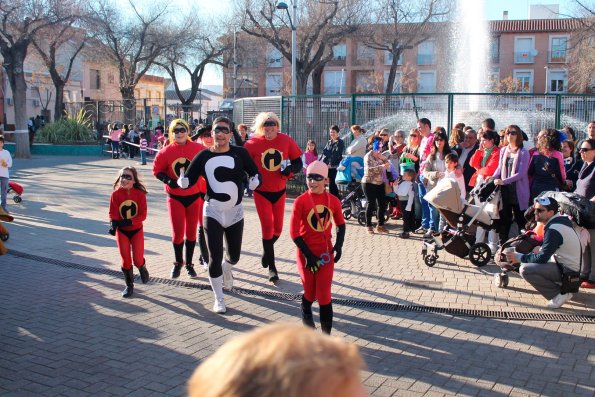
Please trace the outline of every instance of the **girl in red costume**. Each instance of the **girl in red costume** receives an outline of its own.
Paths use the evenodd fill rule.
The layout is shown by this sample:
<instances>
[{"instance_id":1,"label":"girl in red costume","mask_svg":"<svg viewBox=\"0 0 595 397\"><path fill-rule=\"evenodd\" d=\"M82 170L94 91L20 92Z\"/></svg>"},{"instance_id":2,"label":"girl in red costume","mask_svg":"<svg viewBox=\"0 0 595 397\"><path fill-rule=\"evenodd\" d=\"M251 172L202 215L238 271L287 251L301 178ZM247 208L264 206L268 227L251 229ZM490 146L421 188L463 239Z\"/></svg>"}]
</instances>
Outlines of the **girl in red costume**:
<instances>
[{"instance_id":1,"label":"girl in red costume","mask_svg":"<svg viewBox=\"0 0 595 397\"><path fill-rule=\"evenodd\" d=\"M283 226L284 212L286 196L286 180L302 170L301 150L292 138L285 134L279 132L280 121L276 114L268 112L263 112L256 117L253 127L254 133L252 138L245 142L244 146L258 167L262 180L261 184L254 192L254 200L257 212L261 222L263 245L263 255L261 260L262 266L269 269L269 281L274 282L278 280L278 274L275 264L274 244L281 234Z\"/></svg>"},{"instance_id":2,"label":"girl in red costume","mask_svg":"<svg viewBox=\"0 0 595 397\"><path fill-rule=\"evenodd\" d=\"M138 268L143 283L148 283L149 276L144 257L144 243L143 222L146 218L147 212L146 196L147 190L139 179L137 171L134 167L126 167L119 171L118 177L114 183L110 200L109 215L111 226L109 233L115 236L122 260L122 270L125 277L126 287L122 293L122 297L130 297L133 293L133 274L132 263Z\"/></svg>"},{"instance_id":3,"label":"girl in red costume","mask_svg":"<svg viewBox=\"0 0 595 397\"><path fill-rule=\"evenodd\" d=\"M179 277L181 269L184 264L190 277L197 277L193 263L193 255L196 244L197 230L199 215L200 194L198 184L183 190L178 184L178 179L183 176L191 161L199 152L205 148L202 144L191 141L189 137L189 125L182 119L173 119L169 127L169 138L170 144L159 151L153 163L153 175L164 183L167 196L167 204L172 230L172 241L174 249L175 260L170 276L175 279ZM185 263L183 256L184 244L186 248Z\"/></svg>"},{"instance_id":4,"label":"girl in red costume","mask_svg":"<svg viewBox=\"0 0 595 397\"><path fill-rule=\"evenodd\" d=\"M325 187L328 182L328 168L326 164L320 161L314 161L307 168L307 178L308 191L299 196L294 203L291 216L290 227L290 234L297 247L297 265L304 291L301 304L302 320L304 325L314 327L314 322L311 308L314 300L318 300L320 308L320 318L321 328L324 333L330 334L332 327L333 316L331 292L331 286L334 268L334 263L338 262L341 256L345 233L345 223L339 199L326 191ZM333 247L331 237L331 225L334 221L336 228L336 241Z\"/></svg>"}]
</instances>

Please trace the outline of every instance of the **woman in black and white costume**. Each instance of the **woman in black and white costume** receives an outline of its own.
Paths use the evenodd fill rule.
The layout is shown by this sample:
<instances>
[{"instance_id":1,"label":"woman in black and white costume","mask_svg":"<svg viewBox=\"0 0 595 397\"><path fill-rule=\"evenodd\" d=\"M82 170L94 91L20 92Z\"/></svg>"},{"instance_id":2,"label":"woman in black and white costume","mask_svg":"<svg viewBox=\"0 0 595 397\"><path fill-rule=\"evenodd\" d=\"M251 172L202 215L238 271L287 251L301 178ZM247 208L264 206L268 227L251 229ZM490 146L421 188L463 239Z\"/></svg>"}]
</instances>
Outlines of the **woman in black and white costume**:
<instances>
[{"instance_id":1,"label":"woman in black and white costume","mask_svg":"<svg viewBox=\"0 0 595 397\"><path fill-rule=\"evenodd\" d=\"M244 215L243 206L241 202L243 197L243 177L246 172L249 177L249 188L253 190L258 187L260 179L257 166L244 148L230 145L231 131L231 121L224 117L219 117L214 120L211 133L214 139L214 145L199 153L192 161L184 176L178 180L178 185L183 188L194 185L201 175L206 180L207 188L203 213L203 219L209 254L209 278L215 297L213 311L221 314L226 312L223 293L223 285L227 289L232 289L233 283L232 266L239 261L244 223ZM223 258L223 240L225 236L227 251L226 259Z\"/></svg>"}]
</instances>

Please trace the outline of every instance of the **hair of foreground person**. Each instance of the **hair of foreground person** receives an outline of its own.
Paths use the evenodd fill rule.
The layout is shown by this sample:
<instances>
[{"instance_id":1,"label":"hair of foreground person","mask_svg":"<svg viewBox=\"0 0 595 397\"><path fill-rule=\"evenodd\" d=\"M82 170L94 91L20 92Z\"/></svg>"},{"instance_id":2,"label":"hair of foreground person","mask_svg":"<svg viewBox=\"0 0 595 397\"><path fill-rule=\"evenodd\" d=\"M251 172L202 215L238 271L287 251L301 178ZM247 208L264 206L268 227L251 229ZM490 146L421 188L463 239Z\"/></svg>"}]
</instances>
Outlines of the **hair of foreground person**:
<instances>
[{"instance_id":1,"label":"hair of foreground person","mask_svg":"<svg viewBox=\"0 0 595 397\"><path fill-rule=\"evenodd\" d=\"M345 388L361 385L360 371L365 366L356 345L348 343L339 338L323 335L302 325L274 324L265 326L234 338L227 342L197 368L188 383L188 397L337 397L351 395Z\"/></svg>"}]
</instances>

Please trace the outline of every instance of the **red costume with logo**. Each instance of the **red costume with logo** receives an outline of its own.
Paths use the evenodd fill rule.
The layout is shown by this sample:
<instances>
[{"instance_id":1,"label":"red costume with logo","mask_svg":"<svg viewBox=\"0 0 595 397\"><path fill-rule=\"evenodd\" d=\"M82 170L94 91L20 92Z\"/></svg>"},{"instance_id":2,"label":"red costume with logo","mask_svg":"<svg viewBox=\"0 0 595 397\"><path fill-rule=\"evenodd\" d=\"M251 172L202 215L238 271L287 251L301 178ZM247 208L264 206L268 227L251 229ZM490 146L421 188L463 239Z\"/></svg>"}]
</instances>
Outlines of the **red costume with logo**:
<instances>
[{"instance_id":1,"label":"red costume with logo","mask_svg":"<svg viewBox=\"0 0 595 397\"><path fill-rule=\"evenodd\" d=\"M143 222L146 218L147 214L146 193L136 188L126 189L121 187L111 193L109 212L109 218L113 221L120 221L128 219L133 223L128 226L121 226L116 229L116 237L118 246L122 260L122 269L131 269L133 263L138 269L144 265L144 243Z\"/></svg>"}]
</instances>

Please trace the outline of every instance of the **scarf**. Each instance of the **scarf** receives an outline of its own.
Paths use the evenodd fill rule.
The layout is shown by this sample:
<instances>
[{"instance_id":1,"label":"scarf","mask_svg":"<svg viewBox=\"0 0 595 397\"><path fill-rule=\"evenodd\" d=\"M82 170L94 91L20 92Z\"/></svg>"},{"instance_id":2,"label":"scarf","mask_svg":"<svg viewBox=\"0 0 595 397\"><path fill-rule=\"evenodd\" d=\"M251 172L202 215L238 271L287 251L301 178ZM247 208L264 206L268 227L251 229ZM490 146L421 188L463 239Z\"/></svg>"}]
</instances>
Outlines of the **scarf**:
<instances>
[{"instance_id":1,"label":"scarf","mask_svg":"<svg viewBox=\"0 0 595 397\"><path fill-rule=\"evenodd\" d=\"M483 159L482 157L481 166L484 168L490 155L495 147L494 145L493 147L484 150Z\"/></svg>"},{"instance_id":2,"label":"scarf","mask_svg":"<svg viewBox=\"0 0 595 397\"><path fill-rule=\"evenodd\" d=\"M501 171L501 179L504 180L508 178L509 177L508 172L507 161L506 161L509 154L510 153L509 146L505 146L504 152ZM515 172L517 171L517 164L519 160L520 156L521 150L522 149L518 148L516 154L516 156L513 161L512 171Z\"/></svg>"}]
</instances>

